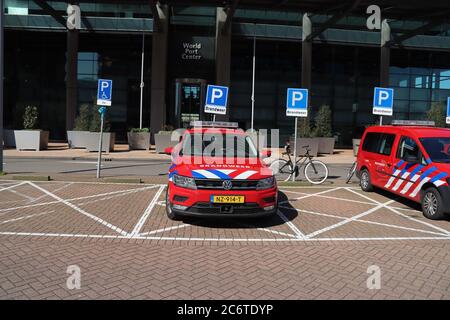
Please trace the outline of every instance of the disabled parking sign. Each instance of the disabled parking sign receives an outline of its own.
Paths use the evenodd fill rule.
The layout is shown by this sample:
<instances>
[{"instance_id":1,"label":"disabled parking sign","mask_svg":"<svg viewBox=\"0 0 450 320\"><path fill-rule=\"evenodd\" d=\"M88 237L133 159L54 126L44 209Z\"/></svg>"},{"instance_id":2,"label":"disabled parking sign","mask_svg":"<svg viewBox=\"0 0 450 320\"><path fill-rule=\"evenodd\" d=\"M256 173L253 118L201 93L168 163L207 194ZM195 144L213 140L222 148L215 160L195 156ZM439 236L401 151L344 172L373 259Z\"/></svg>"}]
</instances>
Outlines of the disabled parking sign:
<instances>
[{"instance_id":1,"label":"disabled parking sign","mask_svg":"<svg viewBox=\"0 0 450 320\"><path fill-rule=\"evenodd\" d=\"M447 107L446 120L446 124L450 124L450 97L448 97L447 100Z\"/></svg>"},{"instance_id":2,"label":"disabled parking sign","mask_svg":"<svg viewBox=\"0 0 450 320\"><path fill-rule=\"evenodd\" d=\"M294 88L287 88L286 114L287 116L304 117L308 117L308 89Z\"/></svg>"},{"instance_id":3,"label":"disabled parking sign","mask_svg":"<svg viewBox=\"0 0 450 320\"><path fill-rule=\"evenodd\" d=\"M97 103L97 105L102 106L111 106L112 102L112 80L99 79L98 82Z\"/></svg>"},{"instance_id":4,"label":"disabled parking sign","mask_svg":"<svg viewBox=\"0 0 450 320\"><path fill-rule=\"evenodd\" d=\"M373 113L374 115L387 116L393 116L393 108L394 90L391 88L386 88L374 87Z\"/></svg>"},{"instance_id":5,"label":"disabled parking sign","mask_svg":"<svg viewBox=\"0 0 450 320\"><path fill-rule=\"evenodd\" d=\"M212 85L208 85L204 113L220 114L225 115L227 106L228 87L222 86Z\"/></svg>"}]
</instances>

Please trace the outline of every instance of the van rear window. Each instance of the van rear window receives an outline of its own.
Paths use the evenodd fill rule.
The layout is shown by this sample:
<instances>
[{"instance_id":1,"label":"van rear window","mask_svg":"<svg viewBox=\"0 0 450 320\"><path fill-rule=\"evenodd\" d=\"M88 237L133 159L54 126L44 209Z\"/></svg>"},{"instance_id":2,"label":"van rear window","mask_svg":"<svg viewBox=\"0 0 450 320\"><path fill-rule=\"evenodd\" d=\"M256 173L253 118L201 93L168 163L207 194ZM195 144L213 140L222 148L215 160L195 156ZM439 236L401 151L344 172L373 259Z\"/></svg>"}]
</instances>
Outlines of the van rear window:
<instances>
[{"instance_id":1,"label":"van rear window","mask_svg":"<svg viewBox=\"0 0 450 320\"><path fill-rule=\"evenodd\" d=\"M365 138L363 143L362 150L368 152L380 154L388 156L390 155L392 151L395 138L395 134L388 134L371 132L366 134Z\"/></svg>"}]
</instances>

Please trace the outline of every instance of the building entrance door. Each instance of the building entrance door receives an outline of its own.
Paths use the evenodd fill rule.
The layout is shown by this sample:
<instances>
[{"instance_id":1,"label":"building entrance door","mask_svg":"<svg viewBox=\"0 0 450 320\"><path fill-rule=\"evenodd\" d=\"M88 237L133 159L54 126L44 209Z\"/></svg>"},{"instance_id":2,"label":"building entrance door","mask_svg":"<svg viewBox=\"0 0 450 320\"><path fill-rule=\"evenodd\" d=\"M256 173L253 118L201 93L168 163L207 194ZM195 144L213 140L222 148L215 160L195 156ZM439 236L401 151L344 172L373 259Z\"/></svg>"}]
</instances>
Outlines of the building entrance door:
<instances>
[{"instance_id":1,"label":"building entrance door","mask_svg":"<svg viewBox=\"0 0 450 320\"><path fill-rule=\"evenodd\" d=\"M192 120L203 120L203 108L206 90L206 80L202 79L175 79L175 119L176 123L179 128L187 128Z\"/></svg>"}]
</instances>

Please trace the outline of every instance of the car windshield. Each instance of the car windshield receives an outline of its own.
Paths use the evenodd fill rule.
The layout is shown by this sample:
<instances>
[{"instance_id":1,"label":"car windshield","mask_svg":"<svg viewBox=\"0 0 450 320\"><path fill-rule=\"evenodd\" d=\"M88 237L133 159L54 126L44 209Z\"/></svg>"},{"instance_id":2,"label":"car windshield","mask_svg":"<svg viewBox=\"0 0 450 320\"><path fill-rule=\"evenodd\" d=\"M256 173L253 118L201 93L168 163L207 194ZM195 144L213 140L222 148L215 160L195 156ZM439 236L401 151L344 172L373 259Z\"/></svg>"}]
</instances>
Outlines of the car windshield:
<instances>
[{"instance_id":1,"label":"car windshield","mask_svg":"<svg viewBox=\"0 0 450 320\"><path fill-rule=\"evenodd\" d=\"M433 162L442 163L450 163L450 137L438 137L436 138L421 138L420 140L426 151L430 157Z\"/></svg>"},{"instance_id":2,"label":"car windshield","mask_svg":"<svg viewBox=\"0 0 450 320\"><path fill-rule=\"evenodd\" d=\"M258 155L257 151L250 137L243 134L229 134L215 133L211 134L207 133L204 134L198 133L188 134L184 136L181 155L212 157L229 157L256 158Z\"/></svg>"}]
</instances>

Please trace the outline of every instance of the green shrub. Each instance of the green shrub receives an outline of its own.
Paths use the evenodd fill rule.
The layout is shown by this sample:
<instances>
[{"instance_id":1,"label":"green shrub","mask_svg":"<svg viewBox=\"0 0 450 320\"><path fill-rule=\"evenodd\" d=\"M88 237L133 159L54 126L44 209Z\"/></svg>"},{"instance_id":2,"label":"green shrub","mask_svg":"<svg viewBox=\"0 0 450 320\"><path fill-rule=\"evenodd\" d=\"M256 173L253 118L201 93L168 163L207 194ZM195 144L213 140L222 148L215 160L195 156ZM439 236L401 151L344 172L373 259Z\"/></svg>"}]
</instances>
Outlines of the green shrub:
<instances>
[{"instance_id":1,"label":"green shrub","mask_svg":"<svg viewBox=\"0 0 450 320\"><path fill-rule=\"evenodd\" d=\"M332 135L332 119L331 110L329 106L327 105L322 105L319 109L314 119L315 124L314 129L314 133L312 134L316 137L331 137Z\"/></svg>"},{"instance_id":2,"label":"green shrub","mask_svg":"<svg viewBox=\"0 0 450 320\"><path fill-rule=\"evenodd\" d=\"M36 106L26 106L23 116L23 126L25 130L32 130L37 128L38 114L38 110Z\"/></svg>"},{"instance_id":3,"label":"green shrub","mask_svg":"<svg viewBox=\"0 0 450 320\"><path fill-rule=\"evenodd\" d=\"M172 131L174 130L174 126L170 125L171 124L167 124L163 126L161 130L162 131Z\"/></svg>"},{"instance_id":4,"label":"green shrub","mask_svg":"<svg viewBox=\"0 0 450 320\"><path fill-rule=\"evenodd\" d=\"M148 128L131 128L130 127L129 132L134 133L146 133L150 132L150 129Z\"/></svg>"},{"instance_id":5,"label":"green shrub","mask_svg":"<svg viewBox=\"0 0 450 320\"><path fill-rule=\"evenodd\" d=\"M427 114L427 119L430 121L434 121L436 127L446 127L446 107L444 103L440 102L433 102L430 109Z\"/></svg>"},{"instance_id":6,"label":"green shrub","mask_svg":"<svg viewBox=\"0 0 450 320\"><path fill-rule=\"evenodd\" d=\"M298 121L298 136L304 138L308 138L312 137L312 132L310 124L309 117L304 117L306 118L299 118Z\"/></svg>"},{"instance_id":7,"label":"green shrub","mask_svg":"<svg viewBox=\"0 0 450 320\"><path fill-rule=\"evenodd\" d=\"M77 131L89 131L90 127L91 114L90 109L88 104L83 104L80 107L79 114L76 118L75 121L74 130Z\"/></svg>"}]
</instances>

